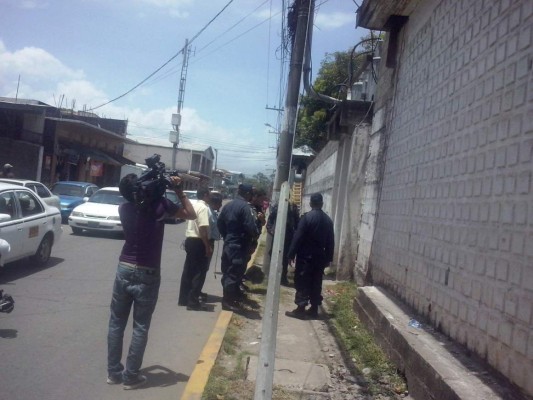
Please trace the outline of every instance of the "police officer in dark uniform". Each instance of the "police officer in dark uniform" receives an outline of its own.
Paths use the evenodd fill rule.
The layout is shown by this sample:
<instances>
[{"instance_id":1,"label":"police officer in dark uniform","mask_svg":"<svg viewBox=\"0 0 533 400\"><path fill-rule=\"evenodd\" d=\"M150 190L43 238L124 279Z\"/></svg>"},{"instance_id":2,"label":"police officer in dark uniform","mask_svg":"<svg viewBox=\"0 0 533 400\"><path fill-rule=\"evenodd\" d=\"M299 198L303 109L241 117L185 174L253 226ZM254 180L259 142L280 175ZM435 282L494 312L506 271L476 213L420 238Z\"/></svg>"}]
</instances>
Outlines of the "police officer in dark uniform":
<instances>
[{"instance_id":1,"label":"police officer in dark uniform","mask_svg":"<svg viewBox=\"0 0 533 400\"><path fill-rule=\"evenodd\" d=\"M333 259L334 243L334 236L333 223L330 217L322 211L323 198L320 193L311 194L310 203L312 210L305 214L300 220L288 253L288 257L292 262L296 256L294 284L296 289L295 302L297 306L296 310L286 312L287 316L301 319L318 317L318 306L322 304L322 281L324 270ZM310 303L311 307L306 311L306 306Z\"/></svg>"},{"instance_id":2,"label":"police officer in dark uniform","mask_svg":"<svg viewBox=\"0 0 533 400\"><path fill-rule=\"evenodd\" d=\"M259 235L255 219L249 204L252 197L252 185L241 184L238 188L238 193L234 200L225 205L222 209L218 218L217 225L220 232L224 240L223 250L221 260L223 294L222 307L226 310L237 311L237 301L240 297L240 285L246 271L247 261L253 248L253 242Z\"/></svg>"}]
</instances>

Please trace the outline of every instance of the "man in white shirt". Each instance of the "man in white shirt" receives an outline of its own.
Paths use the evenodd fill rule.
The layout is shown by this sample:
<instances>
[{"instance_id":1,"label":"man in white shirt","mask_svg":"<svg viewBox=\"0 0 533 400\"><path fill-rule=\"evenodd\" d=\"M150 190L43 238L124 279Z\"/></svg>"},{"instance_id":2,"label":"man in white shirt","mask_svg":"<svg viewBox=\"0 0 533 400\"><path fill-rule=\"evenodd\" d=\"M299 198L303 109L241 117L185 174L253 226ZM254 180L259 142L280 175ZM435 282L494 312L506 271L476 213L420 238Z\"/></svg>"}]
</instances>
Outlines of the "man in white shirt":
<instances>
[{"instance_id":1,"label":"man in white shirt","mask_svg":"<svg viewBox=\"0 0 533 400\"><path fill-rule=\"evenodd\" d=\"M199 300L202 288L213 251L212 243L209 239L209 232L210 228L209 217L209 205L210 191L207 187L202 187L197 190L197 195L198 201L194 204L194 208L197 218L189 221L187 227L185 245L186 257L182 274L179 294L178 305L187 307L187 310L204 311L207 309Z\"/></svg>"}]
</instances>

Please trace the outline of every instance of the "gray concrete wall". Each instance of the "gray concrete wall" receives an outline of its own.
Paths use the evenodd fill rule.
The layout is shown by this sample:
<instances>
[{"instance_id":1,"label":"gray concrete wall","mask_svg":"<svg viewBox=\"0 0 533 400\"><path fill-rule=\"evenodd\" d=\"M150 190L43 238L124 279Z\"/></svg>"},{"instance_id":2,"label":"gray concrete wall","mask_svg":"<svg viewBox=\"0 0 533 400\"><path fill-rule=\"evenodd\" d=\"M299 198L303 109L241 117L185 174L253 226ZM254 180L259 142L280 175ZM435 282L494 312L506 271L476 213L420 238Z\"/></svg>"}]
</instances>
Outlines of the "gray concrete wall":
<instances>
[{"instance_id":1,"label":"gray concrete wall","mask_svg":"<svg viewBox=\"0 0 533 400\"><path fill-rule=\"evenodd\" d=\"M529 0L481 0L445 1L430 0L418 3L401 32L398 63L394 70L387 70L382 63L369 155L376 158L367 171L367 187L363 208L357 265L369 265L373 282L391 289L443 332L478 354L529 394L533 394L533 193L532 185L533 145L533 2Z\"/></svg>"}]
</instances>

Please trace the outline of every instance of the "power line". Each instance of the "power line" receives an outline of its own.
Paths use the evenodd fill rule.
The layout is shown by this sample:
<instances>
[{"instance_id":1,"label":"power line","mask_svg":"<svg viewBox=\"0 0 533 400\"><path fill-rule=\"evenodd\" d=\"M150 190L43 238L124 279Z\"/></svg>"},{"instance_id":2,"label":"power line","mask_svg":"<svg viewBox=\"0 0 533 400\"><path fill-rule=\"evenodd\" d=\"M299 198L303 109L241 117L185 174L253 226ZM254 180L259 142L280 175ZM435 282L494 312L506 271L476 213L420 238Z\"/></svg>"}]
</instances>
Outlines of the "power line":
<instances>
[{"instance_id":1,"label":"power line","mask_svg":"<svg viewBox=\"0 0 533 400\"><path fill-rule=\"evenodd\" d=\"M192 61L193 65L194 63L203 59L209 56L215 52L228 45L246 34L262 25L271 19L271 18L276 16L280 14L280 11L272 16L253 26L247 30L238 35L233 38L212 51L201 58L197 59L193 62Z\"/></svg>"},{"instance_id":2,"label":"power line","mask_svg":"<svg viewBox=\"0 0 533 400\"><path fill-rule=\"evenodd\" d=\"M252 11L246 15L227 29L211 41L198 50L197 49L197 53L200 53L209 46L213 43L218 40L223 36L241 23L247 18L250 16L260 8L266 3L270 0L266 0L258 6Z\"/></svg>"},{"instance_id":3,"label":"power line","mask_svg":"<svg viewBox=\"0 0 533 400\"><path fill-rule=\"evenodd\" d=\"M111 103L119 99L124 97L136 89L148 80L162 69L184 51L184 47L183 47L167 61L144 79L139 83L129 90L121 95L96 107L91 108L85 111L92 111L102 107ZM230 0L209 22L189 41L189 45L202 33L208 28L211 24L234 0Z\"/></svg>"}]
</instances>

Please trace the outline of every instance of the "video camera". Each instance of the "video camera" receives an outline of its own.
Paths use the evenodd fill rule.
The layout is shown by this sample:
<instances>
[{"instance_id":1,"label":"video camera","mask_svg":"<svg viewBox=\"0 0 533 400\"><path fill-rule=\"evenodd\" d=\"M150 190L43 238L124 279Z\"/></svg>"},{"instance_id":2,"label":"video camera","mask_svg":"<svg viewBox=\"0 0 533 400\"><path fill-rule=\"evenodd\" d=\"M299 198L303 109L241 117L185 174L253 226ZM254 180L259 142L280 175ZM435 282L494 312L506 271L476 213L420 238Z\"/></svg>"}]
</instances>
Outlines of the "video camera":
<instances>
[{"instance_id":1,"label":"video camera","mask_svg":"<svg viewBox=\"0 0 533 400\"><path fill-rule=\"evenodd\" d=\"M155 154L152 156L145 159L145 162L148 167L137 179L138 190L137 191L137 201L140 205L163 197L167 188L173 187L172 176L179 176L178 170L170 170L166 169L165 164L160 161L160 154Z\"/></svg>"}]
</instances>

